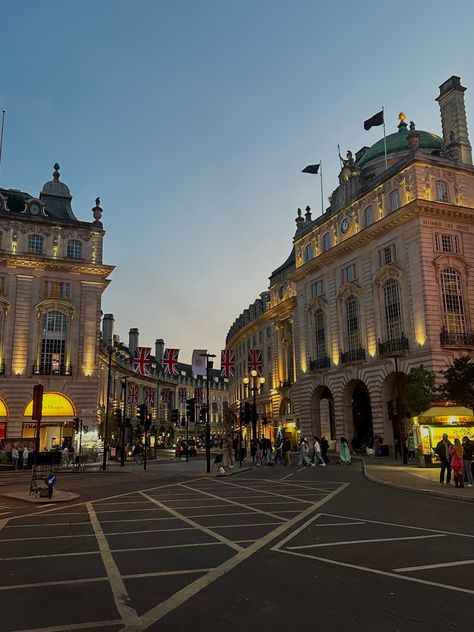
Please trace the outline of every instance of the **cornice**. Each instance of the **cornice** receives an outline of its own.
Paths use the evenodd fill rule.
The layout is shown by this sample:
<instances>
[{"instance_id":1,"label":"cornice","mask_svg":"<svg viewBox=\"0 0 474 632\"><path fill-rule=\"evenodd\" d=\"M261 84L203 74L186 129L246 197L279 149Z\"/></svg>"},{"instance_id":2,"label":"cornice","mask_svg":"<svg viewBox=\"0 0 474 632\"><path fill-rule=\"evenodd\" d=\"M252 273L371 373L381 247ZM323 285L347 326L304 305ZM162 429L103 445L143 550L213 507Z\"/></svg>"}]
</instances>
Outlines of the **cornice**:
<instances>
[{"instance_id":1,"label":"cornice","mask_svg":"<svg viewBox=\"0 0 474 632\"><path fill-rule=\"evenodd\" d=\"M239 330L228 342L226 346L227 348L231 348L239 344L240 338L246 338L256 330L264 326L264 324L277 318L279 319L290 314L296 307L297 300L295 295L279 303L261 314Z\"/></svg>"},{"instance_id":2,"label":"cornice","mask_svg":"<svg viewBox=\"0 0 474 632\"><path fill-rule=\"evenodd\" d=\"M0 261L8 267L13 267L46 271L47 270L85 274L100 276L104 278L111 274L115 267L110 265L79 262L70 263L63 260L56 260L48 258L40 258L42 257L33 258L33 256L14 255L6 253L0 253Z\"/></svg>"}]
</instances>

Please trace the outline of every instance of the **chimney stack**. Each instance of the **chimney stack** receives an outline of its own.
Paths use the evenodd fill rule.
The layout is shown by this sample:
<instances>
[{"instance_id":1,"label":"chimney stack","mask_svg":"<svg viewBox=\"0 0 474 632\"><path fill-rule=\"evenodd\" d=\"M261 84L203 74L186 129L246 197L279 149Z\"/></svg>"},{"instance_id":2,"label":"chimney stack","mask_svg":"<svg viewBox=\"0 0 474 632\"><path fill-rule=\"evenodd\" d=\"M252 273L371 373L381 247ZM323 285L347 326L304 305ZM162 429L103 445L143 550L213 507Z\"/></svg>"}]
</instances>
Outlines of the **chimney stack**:
<instances>
[{"instance_id":1,"label":"chimney stack","mask_svg":"<svg viewBox=\"0 0 474 632\"><path fill-rule=\"evenodd\" d=\"M436 98L440 106L444 145L447 145L455 141L459 144L460 150L460 161L466 164L472 165L472 153L468 133L464 97L465 88L460 84L460 77L452 76L439 87L440 91L440 95Z\"/></svg>"},{"instance_id":2,"label":"chimney stack","mask_svg":"<svg viewBox=\"0 0 474 632\"><path fill-rule=\"evenodd\" d=\"M132 356L135 356L138 348L139 338L139 330L136 328L131 328L129 332L129 351Z\"/></svg>"},{"instance_id":3,"label":"chimney stack","mask_svg":"<svg viewBox=\"0 0 474 632\"><path fill-rule=\"evenodd\" d=\"M164 340L162 339L156 339L155 344L155 356L157 364L161 367L163 366L164 348Z\"/></svg>"},{"instance_id":4,"label":"chimney stack","mask_svg":"<svg viewBox=\"0 0 474 632\"><path fill-rule=\"evenodd\" d=\"M104 314L102 324L102 335L104 343L109 346L112 346L113 342L114 330L114 314Z\"/></svg>"}]
</instances>

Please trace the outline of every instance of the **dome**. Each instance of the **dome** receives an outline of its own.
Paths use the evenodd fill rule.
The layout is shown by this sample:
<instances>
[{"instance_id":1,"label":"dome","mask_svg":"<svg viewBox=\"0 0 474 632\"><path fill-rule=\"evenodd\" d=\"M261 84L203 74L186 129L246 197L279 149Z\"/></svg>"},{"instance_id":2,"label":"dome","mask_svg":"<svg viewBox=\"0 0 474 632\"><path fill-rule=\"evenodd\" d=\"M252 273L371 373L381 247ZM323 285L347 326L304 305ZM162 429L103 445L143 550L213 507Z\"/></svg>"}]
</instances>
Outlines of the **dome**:
<instances>
[{"instance_id":1,"label":"dome","mask_svg":"<svg viewBox=\"0 0 474 632\"><path fill-rule=\"evenodd\" d=\"M386 136L387 155L403 152L407 152L409 149L407 136L409 132L406 124L403 122L398 125L398 132ZM438 151L441 149L443 142L442 138L433 133L417 130L419 137L419 149L427 152ZM374 160L384 156L385 151L384 146L384 139L382 138L369 148L365 152L357 162L357 166L362 167Z\"/></svg>"},{"instance_id":2,"label":"dome","mask_svg":"<svg viewBox=\"0 0 474 632\"><path fill-rule=\"evenodd\" d=\"M59 180L60 175L59 172L59 165L57 162L54 166L53 180L49 181L45 183L42 190L42 194L55 196L65 198L71 198L71 194L68 186Z\"/></svg>"}]
</instances>

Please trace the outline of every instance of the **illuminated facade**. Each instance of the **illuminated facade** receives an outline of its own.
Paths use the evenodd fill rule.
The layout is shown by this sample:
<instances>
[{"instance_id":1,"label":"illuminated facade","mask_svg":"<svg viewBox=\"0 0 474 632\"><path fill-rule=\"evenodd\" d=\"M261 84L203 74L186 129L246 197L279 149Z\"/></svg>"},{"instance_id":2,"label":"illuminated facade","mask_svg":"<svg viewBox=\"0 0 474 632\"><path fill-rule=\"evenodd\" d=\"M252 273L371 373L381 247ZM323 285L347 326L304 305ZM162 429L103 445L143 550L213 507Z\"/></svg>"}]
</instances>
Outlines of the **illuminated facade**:
<instances>
[{"instance_id":1,"label":"illuminated facade","mask_svg":"<svg viewBox=\"0 0 474 632\"><path fill-rule=\"evenodd\" d=\"M0 189L0 438L7 447L13 443L34 444L35 424L31 419L31 404L33 385L42 383L44 390L43 417L41 428L41 447L50 449L72 436L72 417L79 416L90 431L84 437L84 445L93 444L97 437L97 416L101 298L113 267L102 264L103 227L101 221L102 210L98 198L93 209L94 222L79 221L71 208L72 197L67 186L60 181L59 165L55 164L52 181L46 182L38 198L16 189Z\"/></svg>"},{"instance_id":2,"label":"illuminated facade","mask_svg":"<svg viewBox=\"0 0 474 632\"><path fill-rule=\"evenodd\" d=\"M333 440L344 435L372 446L375 435L390 444L403 436L396 398L403 398L404 377L411 368L421 365L438 373L457 357L474 352L474 284L471 268L474 257L474 173L465 112L463 88L458 77L452 77L441 86L437 100L441 109L442 136L418 130L400 114L398 131L386 137L387 165L383 139L342 160L339 185L331 196L329 209L314 220L308 207L305 215L298 211L292 254L282 267L273 273L260 313L245 311L232 325L225 344L236 351L240 362L235 380L230 383L231 401L234 405L249 396L241 388L241 374L247 371L245 349L254 345L264 350L265 371L270 378L267 392L260 394L259 414L267 410L275 428L292 422L303 435L322 434Z\"/></svg>"}]
</instances>

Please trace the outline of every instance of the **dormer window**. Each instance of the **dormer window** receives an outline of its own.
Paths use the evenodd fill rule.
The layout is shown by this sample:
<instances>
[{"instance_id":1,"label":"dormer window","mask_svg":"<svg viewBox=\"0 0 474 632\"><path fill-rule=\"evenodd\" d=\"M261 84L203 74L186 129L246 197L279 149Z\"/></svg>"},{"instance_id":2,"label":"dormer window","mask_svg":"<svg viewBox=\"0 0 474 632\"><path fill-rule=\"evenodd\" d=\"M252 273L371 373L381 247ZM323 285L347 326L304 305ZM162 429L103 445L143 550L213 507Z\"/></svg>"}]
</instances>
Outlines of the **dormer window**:
<instances>
[{"instance_id":1,"label":"dormer window","mask_svg":"<svg viewBox=\"0 0 474 632\"><path fill-rule=\"evenodd\" d=\"M44 240L42 236L34 234L28 235L28 253L40 255L43 254L43 246Z\"/></svg>"},{"instance_id":2,"label":"dormer window","mask_svg":"<svg viewBox=\"0 0 474 632\"><path fill-rule=\"evenodd\" d=\"M449 195L448 186L446 182L442 181L437 181L436 184L436 200L439 202L448 203L449 201Z\"/></svg>"},{"instance_id":3,"label":"dormer window","mask_svg":"<svg viewBox=\"0 0 474 632\"><path fill-rule=\"evenodd\" d=\"M74 239L68 241L67 246L67 257L74 259L82 259L82 242L78 240Z\"/></svg>"},{"instance_id":4,"label":"dormer window","mask_svg":"<svg viewBox=\"0 0 474 632\"><path fill-rule=\"evenodd\" d=\"M390 212L393 212L400 208L400 205L399 192L397 188L390 193Z\"/></svg>"}]
</instances>

